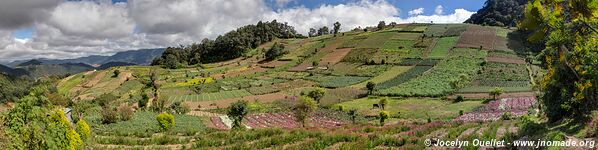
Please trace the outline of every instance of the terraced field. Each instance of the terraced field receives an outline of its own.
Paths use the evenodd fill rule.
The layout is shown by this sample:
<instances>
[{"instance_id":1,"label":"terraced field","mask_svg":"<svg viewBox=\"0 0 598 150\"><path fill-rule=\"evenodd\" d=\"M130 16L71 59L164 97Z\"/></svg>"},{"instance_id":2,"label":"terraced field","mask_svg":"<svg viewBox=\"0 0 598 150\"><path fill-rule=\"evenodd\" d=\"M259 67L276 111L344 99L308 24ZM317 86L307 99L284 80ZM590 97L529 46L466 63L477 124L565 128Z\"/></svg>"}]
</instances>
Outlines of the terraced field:
<instances>
[{"instance_id":1,"label":"terraced field","mask_svg":"<svg viewBox=\"0 0 598 150\"><path fill-rule=\"evenodd\" d=\"M189 95L171 96L169 99L173 101L206 101L217 100L235 98L253 95L245 90L233 90L231 91L225 91L213 93L199 94L193 95Z\"/></svg>"}]
</instances>

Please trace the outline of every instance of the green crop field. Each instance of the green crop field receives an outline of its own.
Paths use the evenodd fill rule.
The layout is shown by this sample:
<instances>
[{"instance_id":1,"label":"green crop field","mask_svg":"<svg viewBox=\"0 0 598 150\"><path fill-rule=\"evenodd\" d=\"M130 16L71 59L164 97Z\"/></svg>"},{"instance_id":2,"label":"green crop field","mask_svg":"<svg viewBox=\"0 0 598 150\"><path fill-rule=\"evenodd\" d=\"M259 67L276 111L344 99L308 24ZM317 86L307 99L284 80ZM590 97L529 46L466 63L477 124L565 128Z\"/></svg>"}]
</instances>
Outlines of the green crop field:
<instances>
[{"instance_id":1,"label":"green crop field","mask_svg":"<svg viewBox=\"0 0 598 150\"><path fill-rule=\"evenodd\" d=\"M433 48L431 53L429 54L428 58L435 59L440 59L445 58L448 54L450 49L452 49L458 39L457 37L443 37L438 40L435 47Z\"/></svg>"},{"instance_id":2,"label":"green crop field","mask_svg":"<svg viewBox=\"0 0 598 150\"><path fill-rule=\"evenodd\" d=\"M391 113L391 115L397 115L401 118L416 119L425 119L429 117L435 120L450 120L458 116L460 110L466 111L470 111L482 105L482 101L466 101L458 103L454 103L437 99L419 99L413 98L401 99L397 99L391 98L388 104L385 109ZM377 113L377 109L373 109L371 105L378 104L379 98L370 97L366 98L363 98L341 103L336 105L344 106L349 109L356 109L362 112L366 113L370 112Z\"/></svg>"},{"instance_id":3,"label":"green crop field","mask_svg":"<svg viewBox=\"0 0 598 150\"><path fill-rule=\"evenodd\" d=\"M371 34L368 38L360 42L360 44L355 48L379 48L383 46L385 42L391 38L391 37L395 36L396 32L378 32L380 33L375 33Z\"/></svg>"},{"instance_id":4,"label":"green crop field","mask_svg":"<svg viewBox=\"0 0 598 150\"><path fill-rule=\"evenodd\" d=\"M403 96L442 96L457 90L452 87L450 83L460 81L459 77L462 75L471 78L480 68L479 66L486 53L485 51L471 50L457 50L448 60L440 62L429 72L421 76L394 87L380 90L378 94L382 95Z\"/></svg>"},{"instance_id":5,"label":"green crop field","mask_svg":"<svg viewBox=\"0 0 598 150\"><path fill-rule=\"evenodd\" d=\"M404 73L414 67L411 66L394 66L392 67L378 76L376 76L366 81L359 84L353 85L352 87L360 88L364 88L366 86L367 82L372 82L376 84L379 84L390 80L398 76L399 75Z\"/></svg>"},{"instance_id":6,"label":"green crop field","mask_svg":"<svg viewBox=\"0 0 598 150\"><path fill-rule=\"evenodd\" d=\"M425 72L432 68L433 67L427 66L415 66L417 67L413 67L403 73L400 74L391 79L381 83L375 87L378 89L384 89L400 85L401 84L410 80L410 79L415 78L419 76Z\"/></svg>"},{"instance_id":7,"label":"green crop field","mask_svg":"<svg viewBox=\"0 0 598 150\"><path fill-rule=\"evenodd\" d=\"M330 88L335 88L348 86L362 82L369 79L369 77L365 77L349 76L336 76L329 79L327 79L327 80L320 83L320 86Z\"/></svg>"},{"instance_id":8,"label":"green crop field","mask_svg":"<svg viewBox=\"0 0 598 150\"><path fill-rule=\"evenodd\" d=\"M169 100L176 101L207 101L216 100L227 99L243 97L252 95L252 94L245 90L234 90L230 91L225 91L213 93L198 94L190 95L178 95L170 96Z\"/></svg>"}]
</instances>

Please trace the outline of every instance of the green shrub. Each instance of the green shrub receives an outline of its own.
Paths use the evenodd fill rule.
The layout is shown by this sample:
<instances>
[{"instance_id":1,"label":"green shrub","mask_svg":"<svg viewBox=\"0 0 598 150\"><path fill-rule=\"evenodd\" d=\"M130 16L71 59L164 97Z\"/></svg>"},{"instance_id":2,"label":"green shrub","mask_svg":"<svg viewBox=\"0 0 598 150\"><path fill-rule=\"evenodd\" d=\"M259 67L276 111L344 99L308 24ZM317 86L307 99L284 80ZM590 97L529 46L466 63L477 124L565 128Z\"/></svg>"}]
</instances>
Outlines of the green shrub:
<instances>
[{"instance_id":1,"label":"green shrub","mask_svg":"<svg viewBox=\"0 0 598 150\"><path fill-rule=\"evenodd\" d=\"M458 95L456 99L453 101L456 103L463 102L464 101L464 97L462 95Z\"/></svg>"},{"instance_id":2,"label":"green shrub","mask_svg":"<svg viewBox=\"0 0 598 150\"><path fill-rule=\"evenodd\" d=\"M191 110L188 104L178 101L176 102L175 102L170 106L173 111L177 114L185 114L189 112Z\"/></svg>"},{"instance_id":3,"label":"green shrub","mask_svg":"<svg viewBox=\"0 0 598 150\"><path fill-rule=\"evenodd\" d=\"M167 112L163 112L158 115L157 115L156 119L160 128L162 131L166 131L171 128L175 125L174 118L174 116Z\"/></svg>"}]
</instances>

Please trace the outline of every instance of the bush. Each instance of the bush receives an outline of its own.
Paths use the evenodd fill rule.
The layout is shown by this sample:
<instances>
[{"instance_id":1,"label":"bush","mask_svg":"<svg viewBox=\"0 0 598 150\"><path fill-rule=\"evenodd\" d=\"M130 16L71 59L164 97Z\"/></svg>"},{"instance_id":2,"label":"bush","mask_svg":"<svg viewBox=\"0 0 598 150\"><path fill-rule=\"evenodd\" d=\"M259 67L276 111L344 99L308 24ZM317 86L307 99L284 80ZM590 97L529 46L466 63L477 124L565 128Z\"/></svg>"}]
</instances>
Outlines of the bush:
<instances>
[{"instance_id":1,"label":"bush","mask_svg":"<svg viewBox=\"0 0 598 150\"><path fill-rule=\"evenodd\" d=\"M501 119L502 120L510 120L512 118L512 114L510 112L506 112L502 114Z\"/></svg>"},{"instance_id":2,"label":"bush","mask_svg":"<svg viewBox=\"0 0 598 150\"><path fill-rule=\"evenodd\" d=\"M113 73L113 76L112 77L114 78L119 76L120 72L121 71L117 69L117 71L116 69Z\"/></svg>"},{"instance_id":3,"label":"bush","mask_svg":"<svg viewBox=\"0 0 598 150\"><path fill-rule=\"evenodd\" d=\"M126 105L121 105L123 106L118 107L118 113L120 117L121 120L124 121L130 120L133 116L134 113L132 108L130 106Z\"/></svg>"},{"instance_id":4,"label":"bush","mask_svg":"<svg viewBox=\"0 0 598 150\"><path fill-rule=\"evenodd\" d=\"M389 116L389 112L387 111L383 111L385 110L379 112L380 125L383 126L385 121Z\"/></svg>"},{"instance_id":5,"label":"bush","mask_svg":"<svg viewBox=\"0 0 598 150\"><path fill-rule=\"evenodd\" d=\"M84 143L91 137L91 133L90 128L86 121L82 119L81 119L76 122L77 127L77 132L81 137Z\"/></svg>"},{"instance_id":6,"label":"bush","mask_svg":"<svg viewBox=\"0 0 598 150\"><path fill-rule=\"evenodd\" d=\"M160 128L162 131L166 131L171 128L175 125L174 118L175 117L171 114L167 112L163 112L158 115L157 115L156 119Z\"/></svg>"},{"instance_id":7,"label":"bush","mask_svg":"<svg viewBox=\"0 0 598 150\"><path fill-rule=\"evenodd\" d=\"M462 95L458 95L456 99L455 98L454 103L464 102L462 101L464 101L464 97Z\"/></svg>"},{"instance_id":8,"label":"bush","mask_svg":"<svg viewBox=\"0 0 598 150\"><path fill-rule=\"evenodd\" d=\"M147 93L142 93L141 96L143 98L139 99L138 104L139 108L143 108L146 107L149 100L149 95L148 97Z\"/></svg>"},{"instance_id":9,"label":"bush","mask_svg":"<svg viewBox=\"0 0 598 150\"><path fill-rule=\"evenodd\" d=\"M110 93L106 93L108 94L103 94L96 98L94 101L99 104L99 105L103 107L106 106L111 103L117 99L118 99L118 97Z\"/></svg>"},{"instance_id":10,"label":"bush","mask_svg":"<svg viewBox=\"0 0 598 150\"><path fill-rule=\"evenodd\" d=\"M116 123L118 120L118 115L116 109L112 107L103 107L101 114L102 116L102 122L105 124Z\"/></svg>"},{"instance_id":11,"label":"bush","mask_svg":"<svg viewBox=\"0 0 598 150\"><path fill-rule=\"evenodd\" d=\"M176 102L175 102L169 107L177 114L185 114L187 113L191 110L189 106L188 105L188 104L178 101Z\"/></svg>"}]
</instances>

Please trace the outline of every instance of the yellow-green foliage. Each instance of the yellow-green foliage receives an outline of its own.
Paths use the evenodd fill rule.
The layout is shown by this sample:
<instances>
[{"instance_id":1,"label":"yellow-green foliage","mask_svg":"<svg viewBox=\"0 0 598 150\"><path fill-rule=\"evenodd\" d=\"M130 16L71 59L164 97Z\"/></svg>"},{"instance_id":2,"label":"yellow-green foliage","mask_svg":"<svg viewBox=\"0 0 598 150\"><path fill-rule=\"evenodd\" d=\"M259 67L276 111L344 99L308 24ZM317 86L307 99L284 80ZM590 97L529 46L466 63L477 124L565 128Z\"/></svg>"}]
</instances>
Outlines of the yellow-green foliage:
<instances>
[{"instance_id":1,"label":"yellow-green foliage","mask_svg":"<svg viewBox=\"0 0 598 150\"><path fill-rule=\"evenodd\" d=\"M91 136L90 128L88 124L85 120L81 119L77 121L77 133L81 135L81 137L84 142L88 140Z\"/></svg>"},{"instance_id":2,"label":"yellow-green foliage","mask_svg":"<svg viewBox=\"0 0 598 150\"><path fill-rule=\"evenodd\" d=\"M163 131L165 131L169 129L175 125L174 118L174 116L167 112L161 112L156 118L160 127Z\"/></svg>"},{"instance_id":3,"label":"yellow-green foliage","mask_svg":"<svg viewBox=\"0 0 598 150\"><path fill-rule=\"evenodd\" d=\"M56 109L50 117L51 124L56 126L57 127L61 128L66 129L66 136L68 143L68 149L74 150L77 149L82 149L83 147L83 142L80 136L74 129L70 128L70 123L67 119L63 111L63 109Z\"/></svg>"},{"instance_id":4,"label":"yellow-green foliage","mask_svg":"<svg viewBox=\"0 0 598 150\"><path fill-rule=\"evenodd\" d=\"M208 84L214 82L213 78L209 77L207 78L196 78L189 80L185 82L175 84L177 85L175 86L188 86L202 84Z\"/></svg>"}]
</instances>

